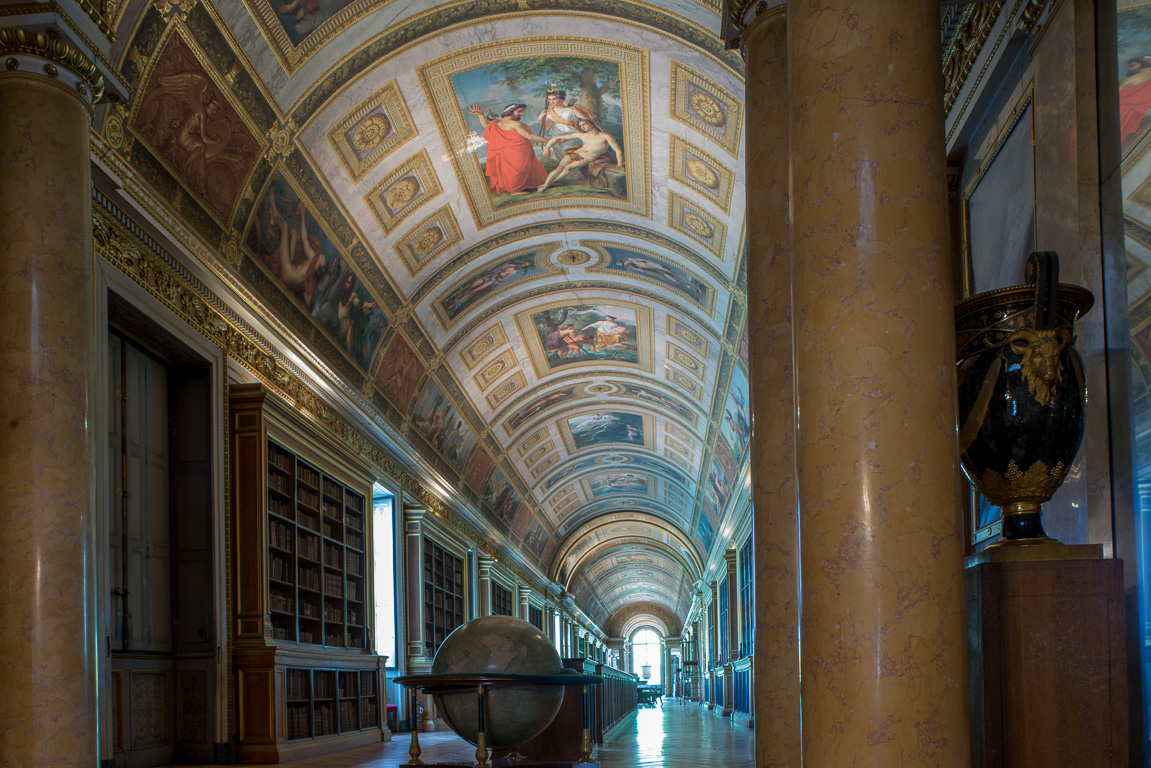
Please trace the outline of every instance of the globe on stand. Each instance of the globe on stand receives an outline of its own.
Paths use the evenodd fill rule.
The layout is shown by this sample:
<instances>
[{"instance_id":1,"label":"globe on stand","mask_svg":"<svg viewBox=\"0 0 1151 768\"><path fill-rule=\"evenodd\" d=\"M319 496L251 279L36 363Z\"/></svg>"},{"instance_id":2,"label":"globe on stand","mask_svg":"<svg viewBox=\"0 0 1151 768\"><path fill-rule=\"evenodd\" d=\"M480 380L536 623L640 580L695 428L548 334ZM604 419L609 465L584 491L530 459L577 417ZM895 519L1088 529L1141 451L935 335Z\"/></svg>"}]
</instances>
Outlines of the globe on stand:
<instances>
[{"instance_id":1,"label":"globe on stand","mask_svg":"<svg viewBox=\"0 0 1151 768\"><path fill-rule=\"evenodd\" d=\"M536 627L520 619L506 616L489 616L472 620L459 627L444 640L436 654L432 667L432 675L480 675L487 674L554 675L564 671L556 648ZM539 735L550 725L563 703L564 685L525 685L494 686L487 692L484 723L487 747L498 750L513 748ZM462 691L434 694L437 710L455 733L473 744L478 742L478 698L473 687Z\"/></svg>"}]
</instances>

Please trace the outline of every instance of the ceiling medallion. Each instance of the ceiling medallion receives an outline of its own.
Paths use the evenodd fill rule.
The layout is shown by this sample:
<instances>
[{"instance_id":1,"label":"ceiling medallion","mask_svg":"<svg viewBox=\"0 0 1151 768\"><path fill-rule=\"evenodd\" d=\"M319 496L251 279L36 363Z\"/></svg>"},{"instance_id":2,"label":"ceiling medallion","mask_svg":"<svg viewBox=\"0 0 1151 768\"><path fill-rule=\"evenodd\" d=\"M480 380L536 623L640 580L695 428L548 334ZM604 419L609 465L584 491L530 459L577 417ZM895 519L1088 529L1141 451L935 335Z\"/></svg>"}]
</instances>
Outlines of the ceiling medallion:
<instances>
[{"instance_id":1,"label":"ceiling medallion","mask_svg":"<svg viewBox=\"0 0 1151 768\"><path fill-rule=\"evenodd\" d=\"M716 189L719 185L719 180L717 175L707 164L700 160L695 158L687 158L685 165L686 171L693 179L708 189Z\"/></svg>"},{"instance_id":2,"label":"ceiling medallion","mask_svg":"<svg viewBox=\"0 0 1151 768\"><path fill-rule=\"evenodd\" d=\"M698 117L710 125L717 127L723 126L727 118L718 102L705 93L697 91L689 95L689 104Z\"/></svg>"},{"instance_id":3,"label":"ceiling medallion","mask_svg":"<svg viewBox=\"0 0 1151 768\"><path fill-rule=\"evenodd\" d=\"M424 232L412 245L412 249L418 257L430 251L441 242L444 238L442 231L438 228L431 228Z\"/></svg>"},{"instance_id":4,"label":"ceiling medallion","mask_svg":"<svg viewBox=\"0 0 1151 768\"><path fill-rule=\"evenodd\" d=\"M690 229L704 238L709 238L713 235L713 230L711 226L699 216L690 212L685 212L683 218L684 224Z\"/></svg>"},{"instance_id":5,"label":"ceiling medallion","mask_svg":"<svg viewBox=\"0 0 1151 768\"><path fill-rule=\"evenodd\" d=\"M397 182L386 192L384 202L391 210L395 211L401 209L416 196L419 191L419 182L413 177L409 176L402 179Z\"/></svg>"},{"instance_id":6,"label":"ceiling medallion","mask_svg":"<svg viewBox=\"0 0 1151 768\"><path fill-rule=\"evenodd\" d=\"M586 389L587 392L595 394L602 394L611 392L615 389L613 386L604 384L599 384L595 385L589 386Z\"/></svg>"},{"instance_id":7,"label":"ceiling medallion","mask_svg":"<svg viewBox=\"0 0 1151 768\"><path fill-rule=\"evenodd\" d=\"M382 114L376 114L368 117L357 127L354 137L354 145L361 151L369 150L380 144L391 131L391 126L387 117Z\"/></svg>"},{"instance_id":8,"label":"ceiling medallion","mask_svg":"<svg viewBox=\"0 0 1151 768\"><path fill-rule=\"evenodd\" d=\"M585 252L574 250L569 250L561 253L556 257L557 262L565 266L578 266L586 263L590 260L590 256Z\"/></svg>"}]
</instances>

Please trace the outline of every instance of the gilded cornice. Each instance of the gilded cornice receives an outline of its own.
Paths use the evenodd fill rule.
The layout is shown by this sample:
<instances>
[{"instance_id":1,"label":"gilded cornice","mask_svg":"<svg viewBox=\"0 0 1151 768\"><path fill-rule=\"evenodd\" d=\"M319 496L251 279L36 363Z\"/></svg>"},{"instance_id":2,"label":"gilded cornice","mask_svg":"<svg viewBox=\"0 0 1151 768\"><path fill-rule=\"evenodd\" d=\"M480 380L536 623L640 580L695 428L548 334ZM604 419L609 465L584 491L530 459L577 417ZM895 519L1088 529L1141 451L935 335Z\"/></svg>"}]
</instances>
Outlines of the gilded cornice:
<instances>
[{"instance_id":1,"label":"gilded cornice","mask_svg":"<svg viewBox=\"0 0 1151 768\"><path fill-rule=\"evenodd\" d=\"M64 23L69 29L109 71L118 74L117 69L98 46L81 30L79 26L55 1L44 3L40 2L0 6L0 17L10 17L34 14L54 13L57 19ZM115 42L117 38L113 31L108 38L109 42ZM124 4L114 12L118 14L123 12ZM104 33L104 29L100 27L101 32ZM106 6L111 3L105 2Z\"/></svg>"},{"instance_id":2,"label":"gilded cornice","mask_svg":"<svg viewBox=\"0 0 1151 768\"><path fill-rule=\"evenodd\" d=\"M976 60L980 54L1000 13L1005 5L1001 0L993 0L992 2L970 3L964 10L944 50L942 65L945 83L944 98L944 113L950 112L970 74Z\"/></svg>"},{"instance_id":3,"label":"gilded cornice","mask_svg":"<svg viewBox=\"0 0 1151 768\"><path fill-rule=\"evenodd\" d=\"M202 285L193 285L193 278L173 265L159 253L160 247L97 190L93 210L93 239L96 254L110 263L252 374L262 383L295 407L356 455L398 482L404 492L417 500L430 512L482 551L499 556L500 550L436 495L417 480L384 449L311 388L301 375L280 359L268 342L252 329L243 326L225 309L222 301ZM529 574L508 558L502 564L523 582L545 590L545 582Z\"/></svg>"},{"instance_id":4,"label":"gilded cornice","mask_svg":"<svg viewBox=\"0 0 1151 768\"><path fill-rule=\"evenodd\" d=\"M85 55L65 42L42 33L22 29L0 28L0 57L7 56L5 67L9 72L19 69L19 62L12 54L32 56L48 60L65 68L81 80L76 89L88 104L95 104L103 98L105 86L104 78L94 63ZM49 77L58 77L53 64L46 64L43 72Z\"/></svg>"}]
</instances>

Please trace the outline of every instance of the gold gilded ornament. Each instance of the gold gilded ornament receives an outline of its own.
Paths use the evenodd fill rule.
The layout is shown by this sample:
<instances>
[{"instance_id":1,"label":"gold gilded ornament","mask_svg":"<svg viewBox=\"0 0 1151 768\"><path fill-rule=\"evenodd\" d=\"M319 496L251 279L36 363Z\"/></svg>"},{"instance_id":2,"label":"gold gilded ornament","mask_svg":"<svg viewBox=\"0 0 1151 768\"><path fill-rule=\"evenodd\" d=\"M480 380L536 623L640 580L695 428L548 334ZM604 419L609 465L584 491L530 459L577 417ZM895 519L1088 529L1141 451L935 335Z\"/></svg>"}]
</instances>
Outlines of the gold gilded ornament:
<instances>
[{"instance_id":1,"label":"gold gilded ornament","mask_svg":"<svg viewBox=\"0 0 1151 768\"><path fill-rule=\"evenodd\" d=\"M688 158L685 163L685 167L688 175L703 186L709 189L717 189L719 185L719 178L712 168L702 161L695 158Z\"/></svg>"},{"instance_id":2,"label":"gold gilded ornament","mask_svg":"<svg viewBox=\"0 0 1151 768\"><path fill-rule=\"evenodd\" d=\"M391 131L391 125L386 115L376 114L365 118L356 129L353 140L355 147L362 152L370 150L380 144Z\"/></svg>"},{"instance_id":3,"label":"gold gilded ornament","mask_svg":"<svg viewBox=\"0 0 1151 768\"><path fill-rule=\"evenodd\" d=\"M699 235L706 238L710 238L713 234L713 229L706 221L696 214L689 212L685 212L683 218L683 222L687 228Z\"/></svg>"},{"instance_id":4,"label":"gold gilded ornament","mask_svg":"<svg viewBox=\"0 0 1151 768\"><path fill-rule=\"evenodd\" d=\"M1040 405L1046 405L1055 393L1058 385L1062 378L1062 369L1059 358L1060 353L1067 344L1074 341L1066 327L1048 330L1021 329L1009 336L1008 343L1013 353L1022 356L1022 373L1028 384L1029 391Z\"/></svg>"},{"instance_id":5,"label":"gold gilded ornament","mask_svg":"<svg viewBox=\"0 0 1151 768\"><path fill-rule=\"evenodd\" d=\"M430 251L445 239L442 231L438 228L432 228L422 233L418 239L413 243L412 248L413 252L418 256L422 256Z\"/></svg>"},{"instance_id":6,"label":"gold gilded ornament","mask_svg":"<svg viewBox=\"0 0 1151 768\"><path fill-rule=\"evenodd\" d=\"M1014 460L1010 460L1005 476L988 467L979 479L979 491L995 506L1004 506L1008 503L1022 501L1047 501L1060 486L1069 468L1061 462L1049 469L1044 461L1036 461L1024 473Z\"/></svg>"},{"instance_id":7,"label":"gold gilded ornament","mask_svg":"<svg viewBox=\"0 0 1151 768\"><path fill-rule=\"evenodd\" d=\"M399 210L416 197L419 192L419 182L413 177L409 176L399 180L384 193L384 203L393 211Z\"/></svg>"},{"instance_id":8,"label":"gold gilded ornament","mask_svg":"<svg viewBox=\"0 0 1151 768\"><path fill-rule=\"evenodd\" d=\"M704 122L716 127L722 127L726 121L726 115L718 102L706 93L699 91L691 93L688 100L691 108Z\"/></svg>"},{"instance_id":9,"label":"gold gilded ornament","mask_svg":"<svg viewBox=\"0 0 1151 768\"><path fill-rule=\"evenodd\" d=\"M557 261L561 264L568 266L575 266L583 264L589 261L590 255L580 251L570 250L560 253L557 257Z\"/></svg>"}]
</instances>

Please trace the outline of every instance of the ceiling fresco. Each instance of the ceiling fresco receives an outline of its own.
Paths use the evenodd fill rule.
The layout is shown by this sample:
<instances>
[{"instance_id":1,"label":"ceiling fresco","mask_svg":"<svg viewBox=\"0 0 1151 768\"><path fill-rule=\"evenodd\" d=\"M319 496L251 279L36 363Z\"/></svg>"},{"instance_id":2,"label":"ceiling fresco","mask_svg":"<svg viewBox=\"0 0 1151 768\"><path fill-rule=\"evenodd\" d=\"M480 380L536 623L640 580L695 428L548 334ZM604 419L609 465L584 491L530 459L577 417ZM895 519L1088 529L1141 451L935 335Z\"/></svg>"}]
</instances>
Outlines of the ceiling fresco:
<instances>
[{"instance_id":1,"label":"ceiling fresco","mask_svg":"<svg viewBox=\"0 0 1151 768\"><path fill-rule=\"evenodd\" d=\"M561 585L600 624L638 600L682 615L747 471L750 427L747 372L742 61L721 45L718 3L677 0L656 6L609 0L494 0L460 3L341 0L212 4L166 0L132 3L120 22L114 55L135 96L104 111L96 125L105 140L204 241L216 245L249 293L255 310L268 314L376 408L406 449L419 455L492 532Z\"/></svg>"}]
</instances>

